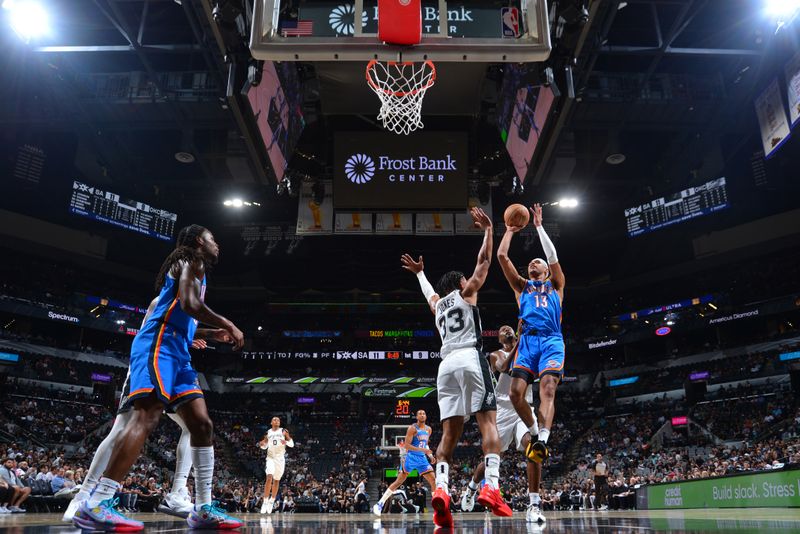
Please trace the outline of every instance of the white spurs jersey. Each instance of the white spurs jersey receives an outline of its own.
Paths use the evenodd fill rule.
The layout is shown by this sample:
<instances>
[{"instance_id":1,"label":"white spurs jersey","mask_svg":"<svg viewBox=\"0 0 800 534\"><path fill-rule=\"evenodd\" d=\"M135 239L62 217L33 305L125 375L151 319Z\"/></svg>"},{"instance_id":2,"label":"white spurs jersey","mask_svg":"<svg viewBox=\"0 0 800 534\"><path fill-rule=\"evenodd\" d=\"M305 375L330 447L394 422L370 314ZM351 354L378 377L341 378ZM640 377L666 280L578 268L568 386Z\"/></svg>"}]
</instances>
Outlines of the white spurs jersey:
<instances>
[{"instance_id":1,"label":"white spurs jersey","mask_svg":"<svg viewBox=\"0 0 800 534\"><path fill-rule=\"evenodd\" d=\"M495 386L495 394L498 402L511 403L510 398L510 388L512 377L507 373L500 373L499 377ZM532 386L528 384L525 397L528 404L533 404L533 395ZM500 352L507 356L507 352L501 350L497 351Z\"/></svg>"},{"instance_id":2,"label":"white spurs jersey","mask_svg":"<svg viewBox=\"0 0 800 534\"><path fill-rule=\"evenodd\" d=\"M442 360L451 353L459 349L474 348L481 352L482 348L481 322L478 308L465 301L461 296L458 289L437 301L436 308L435 321L442 340L441 355Z\"/></svg>"},{"instance_id":3,"label":"white spurs jersey","mask_svg":"<svg viewBox=\"0 0 800 534\"><path fill-rule=\"evenodd\" d=\"M286 446L284 443L285 439L283 427L276 430L270 428L267 433L267 456L273 458L284 457L286 452Z\"/></svg>"}]
</instances>

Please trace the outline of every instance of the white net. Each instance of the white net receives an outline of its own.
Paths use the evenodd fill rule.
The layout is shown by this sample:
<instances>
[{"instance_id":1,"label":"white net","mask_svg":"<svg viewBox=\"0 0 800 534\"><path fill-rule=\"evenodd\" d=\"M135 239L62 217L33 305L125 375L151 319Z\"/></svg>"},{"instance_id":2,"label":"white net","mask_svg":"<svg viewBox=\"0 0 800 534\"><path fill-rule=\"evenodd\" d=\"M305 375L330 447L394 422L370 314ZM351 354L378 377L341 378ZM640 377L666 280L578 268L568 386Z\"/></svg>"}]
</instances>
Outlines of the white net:
<instances>
[{"instance_id":1,"label":"white net","mask_svg":"<svg viewBox=\"0 0 800 534\"><path fill-rule=\"evenodd\" d=\"M419 63L407 62L381 62L374 60L369 62L366 69L366 77L369 86L382 102L378 118L386 129L398 134L407 134L424 126L421 117L422 102L427 90L434 85L436 77L436 70L432 60Z\"/></svg>"}]
</instances>

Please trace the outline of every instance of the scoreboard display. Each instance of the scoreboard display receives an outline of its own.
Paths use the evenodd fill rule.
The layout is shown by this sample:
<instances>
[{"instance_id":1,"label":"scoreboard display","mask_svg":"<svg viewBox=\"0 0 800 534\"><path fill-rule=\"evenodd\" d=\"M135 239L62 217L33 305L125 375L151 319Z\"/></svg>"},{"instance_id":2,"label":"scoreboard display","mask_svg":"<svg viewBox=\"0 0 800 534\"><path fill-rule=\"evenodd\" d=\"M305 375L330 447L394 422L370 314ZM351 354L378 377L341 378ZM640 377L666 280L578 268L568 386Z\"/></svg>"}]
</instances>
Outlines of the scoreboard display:
<instances>
[{"instance_id":1,"label":"scoreboard display","mask_svg":"<svg viewBox=\"0 0 800 534\"><path fill-rule=\"evenodd\" d=\"M144 203L122 198L117 194L74 180L70 202L69 212L167 241L172 241L177 215L168 211L152 207Z\"/></svg>"},{"instance_id":2,"label":"scoreboard display","mask_svg":"<svg viewBox=\"0 0 800 534\"><path fill-rule=\"evenodd\" d=\"M725 176L698 186L689 188L674 194L656 199L642 205L626 209L625 213L628 236L632 237L701 216L716 212L729 206L727 195Z\"/></svg>"}]
</instances>

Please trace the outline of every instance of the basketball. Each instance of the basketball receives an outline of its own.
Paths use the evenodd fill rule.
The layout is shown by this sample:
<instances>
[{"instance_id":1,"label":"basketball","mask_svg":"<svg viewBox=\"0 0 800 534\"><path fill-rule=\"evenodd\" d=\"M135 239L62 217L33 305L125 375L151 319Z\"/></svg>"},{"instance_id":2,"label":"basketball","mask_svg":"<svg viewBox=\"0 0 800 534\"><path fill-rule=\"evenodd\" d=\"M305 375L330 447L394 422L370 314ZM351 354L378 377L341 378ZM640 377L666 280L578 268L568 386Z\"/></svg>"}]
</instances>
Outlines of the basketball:
<instances>
[{"instance_id":1,"label":"basketball","mask_svg":"<svg viewBox=\"0 0 800 534\"><path fill-rule=\"evenodd\" d=\"M517 203L508 206L504 213L504 221L508 226L523 227L527 225L529 221L530 215L529 209L525 206Z\"/></svg>"}]
</instances>

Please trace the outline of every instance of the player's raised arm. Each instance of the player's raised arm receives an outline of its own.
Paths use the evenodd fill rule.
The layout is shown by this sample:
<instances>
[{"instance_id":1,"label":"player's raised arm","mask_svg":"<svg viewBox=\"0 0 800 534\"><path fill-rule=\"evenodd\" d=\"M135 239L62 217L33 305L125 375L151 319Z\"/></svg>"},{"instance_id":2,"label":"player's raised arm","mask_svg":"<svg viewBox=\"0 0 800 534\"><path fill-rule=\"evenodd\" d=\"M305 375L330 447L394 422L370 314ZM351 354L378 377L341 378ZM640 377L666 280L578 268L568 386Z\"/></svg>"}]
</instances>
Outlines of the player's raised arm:
<instances>
[{"instance_id":1,"label":"player's raised arm","mask_svg":"<svg viewBox=\"0 0 800 534\"><path fill-rule=\"evenodd\" d=\"M489 357L491 369L496 372L503 373L508 371L511 359L511 355L499 350L498 350L491 353Z\"/></svg>"},{"instance_id":2,"label":"player's raised arm","mask_svg":"<svg viewBox=\"0 0 800 534\"><path fill-rule=\"evenodd\" d=\"M426 301L429 305L431 311L435 314L435 307L440 297L435 291L430 283L427 279L424 273L424 263L421 255L416 263L413 258L408 254L403 254L401 257L402 268L407 270L413 273L417 276L422 292L425 297Z\"/></svg>"},{"instance_id":3,"label":"player's raised arm","mask_svg":"<svg viewBox=\"0 0 800 534\"><path fill-rule=\"evenodd\" d=\"M200 294L200 285L197 280L203 278L202 266L183 261L178 264L180 269L179 286L180 304L184 312L200 322L223 329L229 334L232 339L235 350L241 349L244 342L243 333L228 319L212 311L203 301Z\"/></svg>"},{"instance_id":4,"label":"player's raised arm","mask_svg":"<svg viewBox=\"0 0 800 534\"><path fill-rule=\"evenodd\" d=\"M462 298L466 299L474 299L486 280L491 262L493 246L493 228L491 220L488 216L481 208L473 207L470 212L474 222L477 226L484 230L484 239L478 254L476 267L461 293Z\"/></svg>"},{"instance_id":5,"label":"player's raised arm","mask_svg":"<svg viewBox=\"0 0 800 534\"><path fill-rule=\"evenodd\" d=\"M515 294L515 297L518 299L525 286L526 281L518 272L513 263L508 256L510 245L513 235L524 228L521 226L510 226L506 223L506 231L503 236L499 245L497 253L498 261L505 276Z\"/></svg>"},{"instance_id":6,"label":"player's raised arm","mask_svg":"<svg viewBox=\"0 0 800 534\"><path fill-rule=\"evenodd\" d=\"M564 274L558 259L554 245L547 234L542 225L542 208L540 204L535 204L532 208L533 222L538 234L550 268L550 280L562 300L564 296L565 278Z\"/></svg>"}]
</instances>

